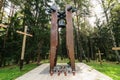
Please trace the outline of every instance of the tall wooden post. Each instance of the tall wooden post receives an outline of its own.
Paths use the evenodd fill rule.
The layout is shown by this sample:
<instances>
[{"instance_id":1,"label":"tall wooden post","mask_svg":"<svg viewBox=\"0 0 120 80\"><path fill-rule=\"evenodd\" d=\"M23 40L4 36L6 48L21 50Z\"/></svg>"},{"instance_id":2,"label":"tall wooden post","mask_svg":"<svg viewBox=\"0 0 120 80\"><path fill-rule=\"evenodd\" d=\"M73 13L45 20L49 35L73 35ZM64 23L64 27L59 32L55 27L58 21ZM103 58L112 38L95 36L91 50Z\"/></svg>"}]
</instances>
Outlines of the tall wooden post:
<instances>
[{"instance_id":1,"label":"tall wooden post","mask_svg":"<svg viewBox=\"0 0 120 80\"><path fill-rule=\"evenodd\" d=\"M25 32L17 31L17 33L22 34L24 35L23 39L22 48L21 54L20 67L20 71L23 67L23 63L25 50L26 40L26 36L31 36L32 38L32 35L31 34L27 34L27 26L25 26L24 31Z\"/></svg>"},{"instance_id":2,"label":"tall wooden post","mask_svg":"<svg viewBox=\"0 0 120 80\"><path fill-rule=\"evenodd\" d=\"M66 28L66 45L68 54L70 59L72 71L74 72L75 70L75 63L74 50L74 42L73 29L72 15L72 10L70 10L68 9L72 6L67 5L66 8L66 23L67 21Z\"/></svg>"},{"instance_id":3,"label":"tall wooden post","mask_svg":"<svg viewBox=\"0 0 120 80\"><path fill-rule=\"evenodd\" d=\"M54 71L53 70L54 67L56 63L55 64L56 60L55 62L56 57L56 53L58 45L58 28L57 19L58 21L57 14L57 10L53 11L52 10L51 17L51 30L50 43L50 74L52 75Z\"/></svg>"}]
</instances>

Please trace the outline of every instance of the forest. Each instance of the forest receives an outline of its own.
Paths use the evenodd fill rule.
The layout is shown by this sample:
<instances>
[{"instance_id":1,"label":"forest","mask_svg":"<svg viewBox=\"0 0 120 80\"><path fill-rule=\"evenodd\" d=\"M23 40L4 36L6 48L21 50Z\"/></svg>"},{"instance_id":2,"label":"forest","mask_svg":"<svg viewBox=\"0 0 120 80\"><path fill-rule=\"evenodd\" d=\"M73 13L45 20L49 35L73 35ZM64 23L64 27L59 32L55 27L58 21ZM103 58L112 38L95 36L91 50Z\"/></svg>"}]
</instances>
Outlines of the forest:
<instances>
[{"instance_id":1,"label":"forest","mask_svg":"<svg viewBox=\"0 0 120 80\"><path fill-rule=\"evenodd\" d=\"M64 10L66 4L70 4L78 10L73 14L74 35L75 55L75 59L81 62L84 60L89 63L91 60L95 60L97 59L96 55L99 50L102 54L103 52L102 58L104 61L108 61L120 63L120 51L118 50L112 50L113 47L119 47L120 45L120 37L119 39L120 33L120 14L120 1L118 0L95 0L100 6L102 10L101 17L102 18L97 17L99 16L91 10L94 7L91 1L93 0L54 0L56 1L50 0L1 0L0 3L0 24L7 25L7 27L4 27L0 26L0 67L2 67L12 65L19 64L22 46L22 43L23 35L16 33L17 30L22 31L24 31L24 27L27 25L28 26L27 33L34 35L32 36L34 37L29 37L27 36L25 52L25 58L24 60L25 64L29 64L31 62L37 62L38 65L42 60L44 60L49 59L50 45L50 40L51 16L48 12L48 8L49 9L51 5L57 5L62 10ZM61 60L68 57L66 53L65 36L65 29L61 29L59 33L60 38L58 54L61 59ZM93 26L90 22L91 17L95 17L95 22L93 22Z\"/></svg>"}]
</instances>

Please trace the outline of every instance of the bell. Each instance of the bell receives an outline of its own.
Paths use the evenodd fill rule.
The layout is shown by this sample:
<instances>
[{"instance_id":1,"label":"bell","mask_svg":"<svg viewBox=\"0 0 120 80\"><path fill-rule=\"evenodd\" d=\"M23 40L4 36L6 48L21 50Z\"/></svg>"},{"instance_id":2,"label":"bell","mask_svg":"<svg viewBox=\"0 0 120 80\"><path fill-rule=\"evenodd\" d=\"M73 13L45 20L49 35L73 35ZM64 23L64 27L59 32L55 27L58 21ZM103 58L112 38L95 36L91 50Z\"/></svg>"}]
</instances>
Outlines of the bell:
<instances>
[{"instance_id":1,"label":"bell","mask_svg":"<svg viewBox=\"0 0 120 80\"><path fill-rule=\"evenodd\" d=\"M65 20L63 19L59 19L58 22L58 27L64 28L66 24L65 25Z\"/></svg>"}]
</instances>

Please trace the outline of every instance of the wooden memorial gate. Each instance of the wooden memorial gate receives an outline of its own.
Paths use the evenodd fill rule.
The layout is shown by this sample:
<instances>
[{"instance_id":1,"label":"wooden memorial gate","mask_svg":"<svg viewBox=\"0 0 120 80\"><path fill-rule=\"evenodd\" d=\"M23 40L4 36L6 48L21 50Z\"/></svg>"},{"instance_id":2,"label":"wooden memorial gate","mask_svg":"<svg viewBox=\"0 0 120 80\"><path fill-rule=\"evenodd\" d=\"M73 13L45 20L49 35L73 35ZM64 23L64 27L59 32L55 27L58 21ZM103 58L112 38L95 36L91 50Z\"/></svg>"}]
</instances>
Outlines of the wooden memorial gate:
<instances>
[{"instance_id":1,"label":"wooden memorial gate","mask_svg":"<svg viewBox=\"0 0 120 80\"><path fill-rule=\"evenodd\" d=\"M58 12L57 8L55 6L51 7L50 14L51 12L51 33L50 48L50 73L52 76L54 72L54 68L56 65L57 54L55 53L57 53L59 37L58 39L58 28L60 27L59 25L59 21L64 19L66 21L64 21L66 29L66 43L67 53L69 57L72 71L73 75L75 74L75 65L74 50L74 42L73 37L74 39L73 32L73 27L72 16L72 12L74 11L72 7L67 5L66 8L65 12Z\"/></svg>"}]
</instances>

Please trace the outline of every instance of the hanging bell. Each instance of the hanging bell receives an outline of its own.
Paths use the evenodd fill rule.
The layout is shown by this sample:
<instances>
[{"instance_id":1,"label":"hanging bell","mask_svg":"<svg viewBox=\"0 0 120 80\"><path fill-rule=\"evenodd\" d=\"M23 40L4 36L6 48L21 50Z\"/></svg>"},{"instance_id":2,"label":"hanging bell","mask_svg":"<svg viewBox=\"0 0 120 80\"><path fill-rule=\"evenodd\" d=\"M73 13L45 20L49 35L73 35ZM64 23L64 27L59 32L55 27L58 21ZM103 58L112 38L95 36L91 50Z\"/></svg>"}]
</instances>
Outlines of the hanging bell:
<instances>
[{"instance_id":1,"label":"hanging bell","mask_svg":"<svg viewBox=\"0 0 120 80\"><path fill-rule=\"evenodd\" d=\"M64 19L59 19L58 22L58 27L64 28L66 24Z\"/></svg>"}]
</instances>

